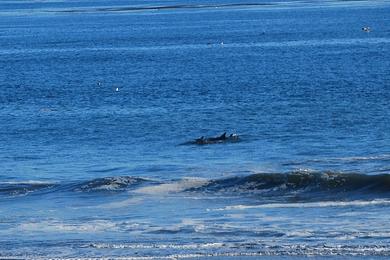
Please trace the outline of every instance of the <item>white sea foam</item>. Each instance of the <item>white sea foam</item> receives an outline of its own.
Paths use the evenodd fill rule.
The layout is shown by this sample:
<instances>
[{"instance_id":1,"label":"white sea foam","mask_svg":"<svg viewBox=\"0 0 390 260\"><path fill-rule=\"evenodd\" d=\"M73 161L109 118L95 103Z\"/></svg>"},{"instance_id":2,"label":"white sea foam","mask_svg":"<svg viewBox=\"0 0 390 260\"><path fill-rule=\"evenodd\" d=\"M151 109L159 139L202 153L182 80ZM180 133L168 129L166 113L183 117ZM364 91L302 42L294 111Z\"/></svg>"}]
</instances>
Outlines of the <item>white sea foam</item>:
<instances>
[{"instance_id":1,"label":"white sea foam","mask_svg":"<svg viewBox=\"0 0 390 260\"><path fill-rule=\"evenodd\" d=\"M208 183L209 181L205 179L199 178L187 178L176 182L168 183L161 184L153 186L143 187L136 190L134 192L138 193L154 195L164 194L175 193L183 191L188 189L200 187Z\"/></svg>"},{"instance_id":2,"label":"white sea foam","mask_svg":"<svg viewBox=\"0 0 390 260\"><path fill-rule=\"evenodd\" d=\"M344 161L362 161L379 160L390 160L390 154L382 154L384 155L370 156L356 156L348 157L334 158Z\"/></svg>"},{"instance_id":3,"label":"white sea foam","mask_svg":"<svg viewBox=\"0 0 390 260\"><path fill-rule=\"evenodd\" d=\"M390 231L359 231L361 232L342 233L336 235L336 239L339 240L349 240L361 238L372 238L381 239L385 238L386 239L390 238Z\"/></svg>"},{"instance_id":4,"label":"white sea foam","mask_svg":"<svg viewBox=\"0 0 390 260\"><path fill-rule=\"evenodd\" d=\"M309 237L313 236L313 231L309 230L292 230L294 231L290 231L286 232L286 235L289 237Z\"/></svg>"},{"instance_id":5,"label":"white sea foam","mask_svg":"<svg viewBox=\"0 0 390 260\"><path fill-rule=\"evenodd\" d=\"M256 241L247 241L242 243L223 244L219 243L189 244L126 244L94 243L84 246L84 248L90 247L100 249L111 249L115 250L128 249L134 249L139 250L146 249L150 249L159 251L158 255L153 254L148 254L141 256L128 255L126 256L115 256L114 258L118 260L131 259L137 260L146 259L180 259L197 258L220 257L217 259L232 257L243 257L280 256L284 257L292 256L301 258L310 256L339 257L348 258L354 256L366 257L369 256L390 256L390 251L388 245L344 245L338 244L322 243L315 245L311 245L303 243L299 244L286 244L274 245L276 244L265 245ZM13 257L8 257L3 254L1 259L69 259L89 260L96 259L102 260L105 259L114 259L110 256L90 257L82 256L73 257L47 256L37 256L29 257L23 256L23 258ZM171 253L161 255L161 250L169 250ZM248 246L253 247L253 251L247 251ZM184 252L180 252L175 253L175 250L185 250ZM197 250L192 253L191 250Z\"/></svg>"},{"instance_id":6,"label":"white sea foam","mask_svg":"<svg viewBox=\"0 0 390 260\"><path fill-rule=\"evenodd\" d=\"M115 256L115 260L133 260L172 259L195 259L199 258L206 259L213 257L218 257L218 259L234 257L232 258L235 259L242 257L255 257L256 260L258 257L281 256L284 258L288 256L297 258L319 256L330 257L347 258L359 256L361 257L368 256L389 256L389 249L387 245L378 246L372 245L348 246L326 244L310 246L302 244L304 245L291 245L273 246L269 248L263 248L255 252L236 251L224 252L211 252L181 253L158 256ZM33 259L47 259L58 260L62 259L75 260L75 259L82 260L110 260L114 257L84 257L33 257ZM23 258L11 257L7 259L21 259ZM240 246L247 246L244 244Z\"/></svg>"},{"instance_id":7,"label":"white sea foam","mask_svg":"<svg viewBox=\"0 0 390 260\"><path fill-rule=\"evenodd\" d=\"M107 203L102 205L96 206L91 207L93 208L112 209L119 208L123 208L132 205L136 205L142 203L143 199L141 198L130 198L128 199L116 202Z\"/></svg>"},{"instance_id":8,"label":"white sea foam","mask_svg":"<svg viewBox=\"0 0 390 260\"><path fill-rule=\"evenodd\" d=\"M180 249L182 250L201 249L221 248L226 244L222 243L216 242L214 243L202 243L180 244L153 244L131 243L116 244L106 243L94 243L86 245L85 247L90 247L102 249Z\"/></svg>"},{"instance_id":9,"label":"white sea foam","mask_svg":"<svg viewBox=\"0 0 390 260\"><path fill-rule=\"evenodd\" d=\"M112 231L118 231L119 229L116 223L110 221L102 220L98 220L81 223L66 223L58 220L51 220L47 221L35 222L30 222L22 223L17 227L17 231L22 232L65 232L88 233L101 232Z\"/></svg>"},{"instance_id":10,"label":"white sea foam","mask_svg":"<svg viewBox=\"0 0 390 260\"><path fill-rule=\"evenodd\" d=\"M305 208L328 207L348 207L352 206L359 207L375 205L390 205L390 200L380 199L368 201L359 200L351 201L331 201L317 202L295 203L275 203L256 205L234 205L216 209L208 209L212 211L235 210L241 210L261 208Z\"/></svg>"}]
</instances>

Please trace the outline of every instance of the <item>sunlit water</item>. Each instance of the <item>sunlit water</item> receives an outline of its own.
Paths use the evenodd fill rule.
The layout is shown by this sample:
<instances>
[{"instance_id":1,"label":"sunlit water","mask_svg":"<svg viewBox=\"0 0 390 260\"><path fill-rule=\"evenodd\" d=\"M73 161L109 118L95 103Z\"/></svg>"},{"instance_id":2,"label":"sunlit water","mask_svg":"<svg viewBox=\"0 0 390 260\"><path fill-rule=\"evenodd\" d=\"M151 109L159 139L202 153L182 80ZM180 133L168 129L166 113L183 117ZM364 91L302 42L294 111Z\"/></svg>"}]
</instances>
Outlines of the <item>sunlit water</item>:
<instances>
[{"instance_id":1,"label":"sunlit water","mask_svg":"<svg viewBox=\"0 0 390 260\"><path fill-rule=\"evenodd\" d=\"M283 258L293 256L389 257L390 253L390 2L386 1L142 1L0 1L0 258L24 259L71 258L164 258L272 256ZM218 136L225 132L238 134L241 142L195 145L187 143L199 137Z\"/></svg>"}]
</instances>

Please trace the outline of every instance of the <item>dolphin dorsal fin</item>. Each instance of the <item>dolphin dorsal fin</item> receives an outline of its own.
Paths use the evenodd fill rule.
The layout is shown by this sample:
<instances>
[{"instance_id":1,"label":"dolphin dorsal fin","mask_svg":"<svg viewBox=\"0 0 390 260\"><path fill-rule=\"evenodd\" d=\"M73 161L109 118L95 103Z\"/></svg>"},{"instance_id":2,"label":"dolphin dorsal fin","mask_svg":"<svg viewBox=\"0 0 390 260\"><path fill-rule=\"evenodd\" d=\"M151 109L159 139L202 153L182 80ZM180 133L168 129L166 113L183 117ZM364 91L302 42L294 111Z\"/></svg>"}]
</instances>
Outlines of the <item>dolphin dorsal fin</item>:
<instances>
[{"instance_id":1,"label":"dolphin dorsal fin","mask_svg":"<svg viewBox=\"0 0 390 260\"><path fill-rule=\"evenodd\" d=\"M226 138L226 132L225 132L219 137L222 138Z\"/></svg>"}]
</instances>

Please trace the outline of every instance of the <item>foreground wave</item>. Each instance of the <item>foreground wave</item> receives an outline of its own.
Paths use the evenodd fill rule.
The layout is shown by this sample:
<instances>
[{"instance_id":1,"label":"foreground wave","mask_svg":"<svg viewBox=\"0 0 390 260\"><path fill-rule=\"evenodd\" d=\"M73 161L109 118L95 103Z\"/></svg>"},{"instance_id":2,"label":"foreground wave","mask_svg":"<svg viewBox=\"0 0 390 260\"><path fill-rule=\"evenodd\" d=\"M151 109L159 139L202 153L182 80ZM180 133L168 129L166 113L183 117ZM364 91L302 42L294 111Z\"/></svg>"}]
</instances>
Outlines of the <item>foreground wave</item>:
<instances>
[{"instance_id":1,"label":"foreground wave","mask_svg":"<svg viewBox=\"0 0 390 260\"><path fill-rule=\"evenodd\" d=\"M376 198L387 198L390 194L390 174L373 175L337 173L333 172L303 172L279 173L261 173L244 176L238 176L227 178L209 180L193 178L187 178L179 180L165 181L158 181L138 177L126 176L115 176L102 178L98 178L87 181L71 182L67 183L49 182L40 181L0 182L0 197L14 197L32 194L39 195L56 192L93 193L113 193L127 191L152 195L175 193L194 193L206 195L211 194L226 194L238 196L257 195L264 197L272 197L301 196L302 199L326 199L332 197L338 196L342 198L359 195L372 196Z\"/></svg>"},{"instance_id":2,"label":"foreground wave","mask_svg":"<svg viewBox=\"0 0 390 260\"><path fill-rule=\"evenodd\" d=\"M260 192L264 195L281 195L287 193L327 193L332 194L336 192L374 193L386 193L390 192L390 174L375 175L355 174L349 174L330 172L304 172L280 173L263 173L255 174L243 177L235 177L210 181L207 185L201 188L203 191L210 192L222 191L227 192Z\"/></svg>"},{"instance_id":3,"label":"foreground wave","mask_svg":"<svg viewBox=\"0 0 390 260\"><path fill-rule=\"evenodd\" d=\"M53 182L35 181L30 180L26 181L16 181L8 182L10 181L0 182L0 196L9 196L7 197L21 196L31 194L37 194L57 192L118 192L127 190L132 187L136 187L141 184L150 181L142 178L127 176L114 176L112 177L98 178L88 181L84 181L64 183Z\"/></svg>"}]
</instances>

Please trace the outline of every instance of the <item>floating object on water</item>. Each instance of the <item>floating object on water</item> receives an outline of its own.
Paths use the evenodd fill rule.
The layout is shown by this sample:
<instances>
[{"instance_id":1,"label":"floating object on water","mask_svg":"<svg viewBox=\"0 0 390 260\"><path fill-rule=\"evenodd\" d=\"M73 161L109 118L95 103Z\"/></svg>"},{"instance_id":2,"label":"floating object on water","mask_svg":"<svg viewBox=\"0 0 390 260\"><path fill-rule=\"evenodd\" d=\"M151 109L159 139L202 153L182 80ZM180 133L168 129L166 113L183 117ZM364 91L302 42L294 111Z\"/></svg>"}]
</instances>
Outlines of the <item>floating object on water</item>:
<instances>
[{"instance_id":1,"label":"floating object on water","mask_svg":"<svg viewBox=\"0 0 390 260\"><path fill-rule=\"evenodd\" d=\"M362 31L366 32L370 32L371 30L371 28L369 27L362 27Z\"/></svg>"},{"instance_id":2,"label":"floating object on water","mask_svg":"<svg viewBox=\"0 0 390 260\"><path fill-rule=\"evenodd\" d=\"M119 90L118 86L115 90L117 93Z\"/></svg>"},{"instance_id":3,"label":"floating object on water","mask_svg":"<svg viewBox=\"0 0 390 260\"><path fill-rule=\"evenodd\" d=\"M208 144L227 143L232 143L240 141L240 139L239 135L235 134L230 134L228 137L226 133L226 132L221 135L216 137L208 137L206 138L203 136L192 141L190 141L183 144L190 144L203 145Z\"/></svg>"}]
</instances>

